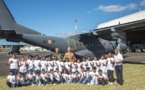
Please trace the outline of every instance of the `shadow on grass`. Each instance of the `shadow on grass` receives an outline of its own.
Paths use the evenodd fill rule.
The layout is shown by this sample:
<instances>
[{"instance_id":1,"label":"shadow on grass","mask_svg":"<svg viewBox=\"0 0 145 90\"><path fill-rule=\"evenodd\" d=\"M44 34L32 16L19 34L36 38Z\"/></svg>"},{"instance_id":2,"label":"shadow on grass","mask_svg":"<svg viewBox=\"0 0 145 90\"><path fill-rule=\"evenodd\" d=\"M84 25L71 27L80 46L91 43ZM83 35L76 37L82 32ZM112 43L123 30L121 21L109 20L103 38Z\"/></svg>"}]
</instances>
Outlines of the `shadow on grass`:
<instances>
[{"instance_id":1,"label":"shadow on grass","mask_svg":"<svg viewBox=\"0 0 145 90\"><path fill-rule=\"evenodd\" d=\"M122 62L125 64L136 64L145 65L145 62L135 62L127 61Z\"/></svg>"}]
</instances>

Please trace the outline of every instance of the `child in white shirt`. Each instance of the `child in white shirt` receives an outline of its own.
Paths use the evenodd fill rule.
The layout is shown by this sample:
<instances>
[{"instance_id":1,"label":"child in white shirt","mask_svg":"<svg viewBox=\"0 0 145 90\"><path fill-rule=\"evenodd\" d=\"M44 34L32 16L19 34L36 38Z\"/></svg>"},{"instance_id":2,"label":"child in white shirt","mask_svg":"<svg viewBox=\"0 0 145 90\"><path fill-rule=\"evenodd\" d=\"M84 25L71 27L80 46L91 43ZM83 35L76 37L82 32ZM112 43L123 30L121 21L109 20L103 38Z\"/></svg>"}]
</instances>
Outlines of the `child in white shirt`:
<instances>
[{"instance_id":1,"label":"child in white shirt","mask_svg":"<svg viewBox=\"0 0 145 90\"><path fill-rule=\"evenodd\" d=\"M44 69L46 73L46 67L47 63L46 58L47 57L43 56L41 62L40 60L41 72L43 68Z\"/></svg>"},{"instance_id":2,"label":"child in white shirt","mask_svg":"<svg viewBox=\"0 0 145 90\"><path fill-rule=\"evenodd\" d=\"M19 73L20 71L23 76L26 81L26 77L27 67L27 62L25 61L25 57L23 56L22 55L21 60L19 63Z\"/></svg>"},{"instance_id":3,"label":"child in white shirt","mask_svg":"<svg viewBox=\"0 0 145 90\"><path fill-rule=\"evenodd\" d=\"M113 58L111 53L108 53L107 64L107 72L109 84L113 84L114 80L114 75L113 77L114 69L114 58Z\"/></svg>"},{"instance_id":4,"label":"child in white shirt","mask_svg":"<svg viewBox=\"0 0 145 90\"><path fill-rule=\"evenodd\" d=\"M34 71L36 73L40 73L40 64L39 55L36 55L35 58L34 63L33 61Z\"/></svg>"},{"instance_id":5,"label":"child in white shirt","mask_svg":"<svg viewBox=\"0 0 145 90\"><path fill-rule=\"evenodd\" d=\"M71 67L71 71L73 75L74 75L77 68L77 65L73 59L72 58Z\"/></svg>"},{"instance_id":6,"label":"child in white shirt","mask_svg":"<svg viewBox=\"0 0 145 90\"><path fill-rule=\"evenodd\" d=\"M107 68L105 56L103 55L102 54L100 61L99 59L100 64L100 68L104 74L105 73L107 72Z\"/></svg>"},{"instance_id":7,"label":"child in white shirt","mask_svg":"<svg viewBox=\"0 0 145 90\"><path fill-rule=\"evenodd\" d=\"M100 63L97 57L95 55L93 62L93 64L94 62L93 67L96 67L96 71L98 72L100 67Z\"/></svg>"},{"instance_id":8,"label":"child in white shirt","mask_svg":"<svg viewBox=\"0 0 145 90\"><path fill-rule=\"evenodd\" d=\"M77 59L76 65L77 67L77 71L80 72L81 72L82 62L81 64L80 59Z\"/></svg>"},{"instance_id":9,"label":"child in white shirt","mask_svg":"<svg viewBox=\"0 0 145 90\"><path fill-rule=\"evenodd\" d=\"M93 69L89 74L91 77L90 85L95 85L93 84L98 85L98 72L96 71L96 67L93 67Z\"/></svg>"},{"instance_id":10,"label":"child in white shirt","mask_svg":"<svg viewBox=\"0 0 145 90\"><path fill-rule=\"evenodd\" d=\"M70 71L70 64L72 63L70 63L68 58L66 58L66 60L64 64L64 67L68 70L66 71Z\"/></svg>"},{"instance_id":11,"label":"child in white shirt","mask_svg":"<svg viewBox=\"0 0 145 90\"><path fill-rule=\"evenodd\" d=\"M99 72L98 77L98 84L102 84L104 86L107 82L108 78L107 77L102 71L103 70L99 70L98 74Z\"/></svg>"},{"instance_id":12,"label":"child in white shirt","mask_svg":"<svg viewBox=\"0 0 145 90\"><path fill-rule=\"evenodd\" d=\"M42 78L39 72L37 72L36 75L36 85L40 86L42 82L41 83Z\"/></svg>"},{"instance_id":13,"label":"child in white shirt","mask_svg":"<svg viewBox=\"0 0 145 90\"><path fill-rule=\"evenodd\" d=\"M81 76L78 71L75 71L75 74L73 76L72 83L78 83L81 77Z\"/></svg>"},{"instance_id":14,"label":"child in white shirt","mask_svg":"<svg viewBox=\"0 0 145 90\"><path fill-rule=\"evenodd\" d=\"M34 85L34 84L36 76L32 69L30 69L29 72L26 77L27 77L26 85L28 85L32 84L33 87Z\"/></svg>"},{"instance_id":15,"label":"child in white shirt","mask_svg":"<svg viewBox=\"0 0 145 90\"><path fill-rule=\"evenodd\" d=\"M9 71L9 76L8 74L6 83L9 87L14 88L15 88L15 74L14 76L12 71Z\"/></svg>"},{"instance_id":16,"label":"child in white shirt","mask_svg":"<svg viewBox=\"0 0 145 90\"><path fill-rule=\"evenodd\" d=\"M16 77L16 84L18 87L25 86L25 82L24 78L21 73L20 71Z\"/></svg>"},{"instance_id":17,"label":"child in white shirt","mask_svg":"<svg viewBox=\"0 0 145 90\"><path fill-rule=\"evenodd\" d=\"M42 85L46 85L47 81L47 74L46 74L44 69L43 68L40 75L41 77L41 83Z\"/></svg>"},{"instance_id":18,"label":"child in white shirt","mask_svg":"<svg viewBox=\"0 0 145 90\"><path fill-rule=\"evenodd\" d=\"M53 62L51 57L49 57L46 65L47 65L47 70L49 74L50 72L50 70L53 69Z\"/></svg>"},{"instance_id":19,"label":"child in white shirt","mask_svg":"<svg viewBox=\"0 0 145 90\"><path fill-rule=\"evenodd\" d=\"M29 55L27 61L26 60L27 64L27 71L29 74L29 70L33 70L33 61L35 60L33 60L31 55Z\"/></svg>"},{"instance_id":20,"label":"child in white shirt","mask_svg":"<svg viewBox=\"0 0 145 90\"><path fill-rule=\"evenodd\" d=\"M81 65L82 63L82 66L86 72L86 68L88 64L86 61L86 58L84 56L82 59Z\"/></svg>"}]
</instances>

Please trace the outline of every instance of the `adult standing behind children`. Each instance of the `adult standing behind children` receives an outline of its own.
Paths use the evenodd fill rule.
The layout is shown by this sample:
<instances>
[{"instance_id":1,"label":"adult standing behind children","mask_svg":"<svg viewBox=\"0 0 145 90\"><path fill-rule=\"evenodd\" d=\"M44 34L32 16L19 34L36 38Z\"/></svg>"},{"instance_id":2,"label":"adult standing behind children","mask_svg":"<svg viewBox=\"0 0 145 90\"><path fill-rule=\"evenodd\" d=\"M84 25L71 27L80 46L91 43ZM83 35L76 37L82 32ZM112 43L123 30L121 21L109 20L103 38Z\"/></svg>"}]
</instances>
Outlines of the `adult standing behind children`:
<instances>
[{"instance_id":1,"label":"adult standing behind children","mask_svg":"<svg viewBox=\"0 0 145 90\"><path fill-rule=\"evenodd\" d=\"M10 59L9 58L8 65L10 65L10 71L11 71L14 73L12 74L16 76L18 72L18 70L19 60L17 59L15 54L14 53Z\"/></svg>"},{"instance_id":2,"label":"adult standing behind children","mask_svg":"<svg viewBox=\"0 0 145 90\"><path fill-rule=\"evenodd\" d=\"M63 60L65 60L67 57L71 63L73 58L74 59L76 60L76 59L74 55L72 51L71 53L71 48L69 47L68 46L67 51L64 56Z\"/></svg>"},{"instance_id":3,"label":"adult standing behind children","mask_svg":"<svg viewBox=\"0 0 145 90\"><path fill-rule=\"evenodd\" d=\"M122 54L119 53L118 49L116 49L114 50L115 54L114 56L115 62L115 68L117 79L117 83L121 85L123 85L123 64L122 66L123 62L123 58Z\"/></svg>"},{"instance_id":4,"label":"adult standing behind children","mask_svg":"<svg viewBox=\"0 0 145 90\"><path fill-rule=\"evenodd\" d=\"M52 58L57 57L58 59L63 56L62 55L59 51L59 48L56 48L54 53L52 54Z\"/></svg>"}]
</instances>

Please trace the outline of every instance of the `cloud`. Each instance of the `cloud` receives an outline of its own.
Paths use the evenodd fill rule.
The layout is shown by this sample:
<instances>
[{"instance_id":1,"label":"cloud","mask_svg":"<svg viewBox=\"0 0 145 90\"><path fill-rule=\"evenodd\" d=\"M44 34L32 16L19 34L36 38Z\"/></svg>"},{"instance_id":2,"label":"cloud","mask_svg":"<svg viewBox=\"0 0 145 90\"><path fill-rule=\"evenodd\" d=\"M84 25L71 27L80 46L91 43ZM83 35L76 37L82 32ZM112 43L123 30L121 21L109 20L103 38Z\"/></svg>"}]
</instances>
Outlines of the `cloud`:
<instances>
[{"instance_id":1,"label":"cloud","mask_svg":"<svg viewBox=\"0 0 145 90\"><path fill-rule=\"evenodd\" d=\"M140 4L145 10L145 0L143 0Z\"/></svg>"},{"instance_id":2,"label":"cloud","mask_svg":"<svg viewBox=\"0 0 145 90\"><path fill-rule=\"evenodd\" d=\"M93 9L94 10L101 10L105 12L119 12L127 10L132 10L137 9L137 5L132 3L125 6L119 5L111 5L107 6L101 5L97 8Z\"/></svg>"},{"instance_id":3,"label":"cloud","mask_svg":"<svg viewBox=\"0 0 145 90\"><path fill-rule=\"evenodd\" d=\"M55 34L56 36L61 37L65 37L70 36L75 34L71 32L60 32L62 33L59 32Z\"/></svg>"}]
</instances>

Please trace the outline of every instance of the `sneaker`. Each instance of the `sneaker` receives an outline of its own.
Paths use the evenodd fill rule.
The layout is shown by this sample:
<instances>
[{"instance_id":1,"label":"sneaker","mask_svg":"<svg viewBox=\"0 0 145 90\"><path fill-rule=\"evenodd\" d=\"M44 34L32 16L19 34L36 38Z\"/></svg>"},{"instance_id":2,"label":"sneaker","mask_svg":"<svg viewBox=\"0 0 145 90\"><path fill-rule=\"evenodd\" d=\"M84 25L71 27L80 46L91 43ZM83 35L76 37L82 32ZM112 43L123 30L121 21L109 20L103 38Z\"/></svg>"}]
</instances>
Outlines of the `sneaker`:
<instances>
[{"instance_id":1,"label":"sneaker","mask_svg":"<svg viewBox=\"0 0 145 90\"><path fill-rule=\"evenodd\" d=\"M43 84L40 85L43 86Z\"/></svg>"},{"instance_id":2,"label":"sneaker","mask_svg":"<svg viewBox=\"0 0 145 90\"><path fill-rule=\"evenodd\" d=\"M90 85L90 83L87 83L87 85Z\"/></svg>"},{"instance_id":3,"label":"sneaker","mask_svg":"<svg viewBox=\"0 0 145 90\"><path fill-rule=\"evenodd\" d=\"M57 85L55 83L52 85Z\"/></svg>"},{"instance_id":4,"label":"sneaker","mask_svg":"<svg viewBox=\"0 0 145 90\"><path fill-rule=\"evenodd\" d=\"M113 85L113 82L109 83L112 85Z\"/></svg>"},{"instance_id":5,"label":"sneaker","mask_svg":"<svg viewBox=\"0 0 145 90\"><path fill-rule=\"evenodd\" d=\"M34 86L34 84L31 85Z\"/></svg>"},{"instance_id":6,"label":"sneaker","mask_svg":"<svg viewBox=\"0 0 145 90\"><path fill-rule=\"evenodd\" d=\"M111 84L111 82L108 83Z\"/></svg>"},{"instance_id":7,"label":"sneaker","mask_svg":"<svg viewBox=\"0 0 145 90\"><path fill-rule=\"evenodd\" d=\"M39 87L41 84L38 84Z\"/></svg>"}]
</instances>

